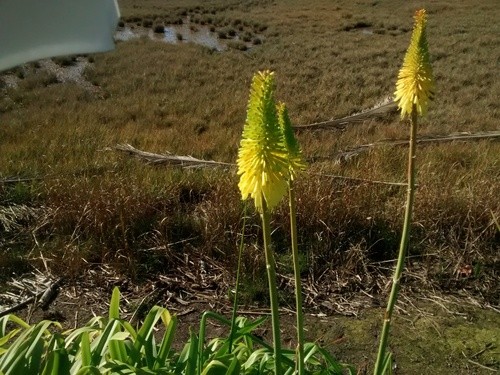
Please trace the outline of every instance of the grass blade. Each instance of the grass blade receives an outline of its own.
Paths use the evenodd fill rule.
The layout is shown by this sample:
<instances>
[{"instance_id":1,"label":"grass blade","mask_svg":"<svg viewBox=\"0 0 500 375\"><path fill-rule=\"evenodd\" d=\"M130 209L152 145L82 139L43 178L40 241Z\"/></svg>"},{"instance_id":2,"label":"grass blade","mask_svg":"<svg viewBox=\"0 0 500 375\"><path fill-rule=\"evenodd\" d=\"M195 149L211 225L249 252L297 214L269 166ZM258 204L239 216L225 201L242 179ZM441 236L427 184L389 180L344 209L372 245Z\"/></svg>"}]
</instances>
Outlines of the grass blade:
<instances>
[{"instance_id":1,"label":"grass blade","mask_svg":"<svg viewBox=\"0 0 500 375\"><path fill-rule=\"evenodd\" d=\"M109 342L116 330L119 325L119 321L115 320L111 320L113 321L109 321L102 333L91 345L91 364L98 367L104 359Z\"/></svg>"},{"instance_id":2,"label":"grass blade","mask_svg":"<svg viewBox=\"0 0 500 375\"><path fill-rule=\"evenodd\" d=\"M119 311L120 297L120 293L118 287L113 288L112 296L110 301L109 314L109 319L119 319Z\"/></svg>"},{"instance_id":3,"label":"grass blade","mask_svg":"<svg viewBox=\"0 0 500 375\"><path fill-rule=\"evenodd\" d=\"M161 342L158 352L158 354L154 368L157 369L166 362L169 354L174 337L177 326L177 316L171 316L167 309L165 310L162 316L162 319L166 327L166 331Z\"/></svg>"},{"instance_id":4,"label":"grass blade","mask_svg":"<svg viewBox=\"0 0 500 375\"><path fill-rule=\"evenodd\" d=\"M153 329L156 323L160 318L165 309L158 306L154 306L147 315L142 326L137 333L137 337L134 343L134 349L141 352L143 348L146 355L146 359L149 368L152 368L152 341L151 337Z\"/></svg>"},{"instance_id":5,"label":"grass blade","mask_svg":"<svg viewBox=\"0 0 500 375\"><path fill-rule=\"evenodd\" d=\"M0 371L7 373L11 373L15 374L25 372L20 369L26 369L30 363L29 360L31 356L37 347L39 340L40 342L42 336L53 322L47 321L42 321L24 332L4 354L0 360Z\"/></svg>"},{"instance_id":6,"label":"grass blade","mask_svg":"<svg viewBox=\"0 0 500 375\"><path fill-rule=\"evenodd\" d=\"M197 353L198 341L199 340L197 336L192 332L190 332L189 349L187 357L187 364L186 368L185 375L192 375L196 374L196 367L198 356L201 353ZM199 372L201 371L201 367L198 371Z\"/></svg>"},{"instance_id":7,"label":"grass blade","mask_svg":"<svg viewBox=\"0 0 500 375\"><path fill-rule=\"evenodd\" d=\"M89 333L87 332L83 332L80 346L81 352L82 367L90 366L92 362L91 350L90 346Z\"/></svg>"},{"instance_id":8,"label":"grass blade","mask_svg":"<svg viewBox=\"0 0 500 375\"><path fill-rule=\"evenodd\" d=\"M109 342L109 358L112 360L122 362L128 362L129 357L127 353L127 349L125 344L125 340L129 337L129 333L120 331L114 334L111 338Z\"/></svg>"}]
</instances>

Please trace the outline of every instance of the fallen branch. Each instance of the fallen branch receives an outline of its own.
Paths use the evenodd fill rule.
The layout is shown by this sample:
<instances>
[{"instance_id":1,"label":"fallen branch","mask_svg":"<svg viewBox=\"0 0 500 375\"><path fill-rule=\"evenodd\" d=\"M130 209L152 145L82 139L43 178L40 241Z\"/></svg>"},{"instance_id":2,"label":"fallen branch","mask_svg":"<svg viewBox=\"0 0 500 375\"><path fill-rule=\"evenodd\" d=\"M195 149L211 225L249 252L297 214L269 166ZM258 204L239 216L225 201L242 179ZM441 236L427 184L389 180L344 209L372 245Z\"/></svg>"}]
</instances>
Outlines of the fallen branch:
<instances>
[{"instance_id":1,"label":"fallen branch","mask_svg":"<svg viewBox=\"0 0 500 375\"><path fill-rule=\"evenodd\" d=\"M322 177L345 180L363 183L376 184L388 185L395 186L407 186L407 183L399 182L392 182L384 181L370 180L361 178L351 177L339 175L334 175L319 173L315 173L309 172L308 174L317 176Z\"/></svg>"},{"instance_id":2,"label":"fallen branch","mask_svg":"<svg viewBox=\"0 0 500 375\"><path fill-rule=\"evenodd\" d=\"M207 160L197 159L191 156L182 156L169 154L156 154L139 150L128 144L116 145L114 149L125 152L133 156L143 160L150 164L166 164L174 166L179 166L183 168L194 168L209 167L234 166L234 164L214 161L212 160Z\"/></svg>"},{"instance_id":3,"label":"fallen branch","mask_svg":"<svg viewBox=\"0 0 500 375\"><path fill-rule=\"evenodd\" d=\"M237 164L207 160L197 159L191 156L187 156L167 154L158 154L139 150L128 144L114 146L116 150L125 152L150 164L161 165L163 164L185 168L216 167L235 167ZM447 142L456 141L467 141L500 138L500 131L490 131L492 132L470 133L459 133L442 136L437 135L433 136L422 136L417 139L417 143L422 144ZM344 150L331 158L339 163L348 161L352 158L362 153L379 146L404 146L408 145L409 141L405 139L403 140L383 140L368 144L355 146L345 152ZM366 183L399 186L406 186L406 183L371 180L346 176L317 173L308 173L312 175L360 182L361 183Z\"/></svg>"},{"instance_id":4,"label":"fallen branch","mask_svg":"<svg viewBox=\"0 0 500 375\"><path fill-rule=\"evenodd\" d=\"M339 128L344 128L346 125L354 123L361 123L365 121L374 117L379 117L395 111L397 110L397 104L392 101L372 109L367 110L363 112L349 116L340 119L336 119L320 122L304 125L298 125L293 127L298 130L309 129Z\"/></svg>"},{"instance_id":5,"label":"fallen branch","mask_svg":"<svg viewBox=\"0 0 500 375\"><path fill-rule=\"evenodd\" d=\"M213 161L206 161L201 159L197 159L190 156L183 156L167 154L156 154L139 150L130 145L126 144L124 145L117 145L115 148L120 151L124 151L131 155L148 163L158 165L166 164L173 166L179 166L185 168L193 168L209 166L214 167L220 166L229 167L236 167L236 164ZM377 181L345 176L316 173L309 173L307 174L330 178L341 179L365 183L402 186L406 186L406 183L393 182Z\"/></svg>"},{"instance_id":6,"label":"fallen branch","mask_svg":"<svg viewBox=\"0 0 500 375\"><path fill-rule=\"evenodd\" d=\"M62 282L62 277L50 284L45 288L31 297L27 298L27 299L0 312L0 317L4 316L22 309L30 304L38 301L38 305L44 310L46 310L51 302L56 298L58 289L61 282Z\"/></svg>"},{"instance_id":7,"label":"fallen branch","mask_svg":"<svg viewBox=\"0 0 500 375\"><path fill-rule=\"evenodd\" d=\"M491 131L489 132L471 133L465 132L452 134L443 136L439 135L429 136L422 136L416 139L418 144L440 143L458 141L468 141L500 138L500 131ZM354 157L359 155L376 147L385 146L407 146L410 142L404 138L399 140L383 140L373 143L355 146L346 151L341 152L334 157L335 161L340 162L344 162L349 160Z\"/></svg>"},{"instance_id":8,"label":"fallen branch","mask_svg":"<svg viewBox=\"0 0 500 375\"><path fill-rule=\"evenodd\" d=\"M32 303L36 301L36 299L44 293L45 292L40 292L40 293L25 300L1 312L0 313L0 317L7 315L20 310Z\"/></svg>"}]
</instances>

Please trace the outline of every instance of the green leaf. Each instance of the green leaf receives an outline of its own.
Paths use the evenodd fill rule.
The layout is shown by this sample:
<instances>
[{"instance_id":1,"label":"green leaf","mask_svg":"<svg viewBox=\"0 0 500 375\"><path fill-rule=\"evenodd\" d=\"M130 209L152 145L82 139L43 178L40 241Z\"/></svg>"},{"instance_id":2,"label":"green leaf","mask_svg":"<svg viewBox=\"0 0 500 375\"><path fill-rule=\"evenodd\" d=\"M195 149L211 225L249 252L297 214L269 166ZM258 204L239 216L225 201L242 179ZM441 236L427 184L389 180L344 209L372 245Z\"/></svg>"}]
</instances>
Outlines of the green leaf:
<instances>
[{"instance_id":1,"label":"green leaf","mask_svg":"<svg viewBox=\"0 0 500 375\"><path fill-rule=\"evenodd\" d=\"M146 361L148 368L152 369L154 366L156 354L155 341L154 337L152 333L155 326L157 322L167 310L158 306L154 306L147 315L142 326L141 327L138 332L137 337L134 343L134 350L141 351L145 354L144 358Z\"/></svg>"},{"instance_id":2,"label":"green leaf","mask_svg":"<svg viewBox=\"0 0 500 375\"><path fill-rule=\"evenodd\" d=\"M127 349L124 341L129 337L129 332L116 332L111 338L108 345L109 349L109 359L126 363L130 359L127 353Z\"/></svg>"},{"instance_id":3,"label":"green leaf","mask_svg":"<svg viewBox=\"0 0 500 375\"><path fill-rule=\"evenodd\" d=\"M120 331L120 332L115 333L111 338L110 340L117 341L115 340L121 341L125 340L129 338L130 334L127 332Z\"/></svg>"},{"instance_id":4,"label":"green leaf","mask_svg":"<svg viewBox=\"0 0 500 375\"><path fill-rule=\"evenodd\" d=\"M390 352L389 351L386 355L383 365L382 370L382 374L392 375L392 353Z\"/></svg>"},{"instance_id":5,"label":"green leaf","mask_svg":"<svg viewBox=\"0 0 500 375\"><path fill-rule=\"evenodd\" d=\"M91 360L92 365L99 366L101 362L105 361L105 356L109 342L110 342L111 338L116 331L119 326L119 321L115 320L110 320L104 329L101 335L92 343L91 348L91 354L92 362Z\"/></svg>"},{"instance_id":6,"label":"green leaf","mask_svg":"<svg viewBox=\"0 0 500 375\"><path fill-rule=\"evenodd\" d=\"M338 374L340 375L344 374L344 366L337 361L331 354L324 349L318 346L317 347L318 351L322 356L328 365L328 369L334 373L334 374Z\"/></svg>"},{"instance_id":7,"label":"green leaf","mask_svg":"<svg viewBox=\"0 0 500 375\"><path fill-rule=\"evenodd\" d=\"M30 346L28 351L25 355L27 362L27 368L26 373L31 374L36 374L41 372L43 365L42 361L42 357L44 346L44 341L40 339L35 340Z\"/></svg>"},{"instance_id":8,"label":"green leaf","mask_svg":"<svg viewBox=\"0 0 500 375\"><path fill-rule=\"evenodd\" d=\"M7 334L0 338L0 348L1 348L10 341L13 337L17 335L21 330L20 328L16 328L18 329L14 329ZM7 349L2 349L5 350Z\"/></svg>"},{"instance_id":9,"label":"green leaf","mask_svg":"<svg viewBox=\"0 0 500 375\"><path fill-rule=\"evenodd\" d=\"M124 327L126 331L128 331L131 337L132 341L135 341L137 338L137 333L136 331L130 323L126 321L120 321L122 326Z\"/></svg>"},{"instance_id":10,"label":"green leaf","mask_svg":"<svg viewBox=\"0 0 500 375\"><path fill-rule=\"evenodd\" d=\"M76 355L73 363L70 370L70 374L73 375L80 373L82 368L86 368L92 366L92 360L90 340L89 336L89 332L94 332L93 328L88 330L78 329L80 333L77 340L76 336L72 338L72 342L80 341ZM68 341L68 336L65 340Z\"/></svg>"},{"instance_id":11,"label":"green leaf","mask_svg":"<svg viewBox=\"0 0 500 375\"><path fill-rule=\"evenodd\" d=\"M242 368L246 370L260 363L261 359L269 352L267 349L262 348L254 351L248 358L243 365Z\"/></svg>"},{"instance_id":12,"label":"green leaf","mask_svg":"<svg viewBox=\"0 0 500 375\"><path fill-rule=\"evenodd\" d=\"M7 323L11 322L18 325L23 328L27 329L31 328L31 325L30 325L20 318L15 315L11 314L10 314L1 318L2 334L3 337L6 327Z\"/></svg>"},{"instance_id":13,"label":"green leaf","mask_svg":"<svg viewBox=\"0 0 500 375\"><path fill-rule=\"evenodd\" d=\"M174 338L175 332L177 325L177 316L171 316L169 312L166 309L162 315L162 319L166 327L166 330L161 342L159 349L158 354L154 368L156 369L160 366L166 362L169 352L170 352L172 343Z\"/></svg>"},{"instance_id":14,"label":"green leaf","mask_svg":"<svg viewBox=\"0 0 500 375\"><path fill-rule=\"evenodd\" d=\"M96 367L94 366L85 366L87 367L83 367L75 374L78 375L102 375L101 371Z\"/></svg>"},{"instance_id":15,"label":"green leaf","mask_svg":"<svg viewBox=\"0 0 500 375\"><path fill-rule=\"evenodd\" d=\"M241 370L241 367L239 359L235 356L233 356L233 358L228 368L227 369L227 374L229 375L233 374L236 375L240 374Z\"/></svg>"},{"instance_id":16,"label":"green leaf","mask_svg":"<svg viewBox=\"0 0 500 375\"><path fill-rule=\"evenodd\" d=\"M83 332L82 337L81 343L80 345L81 351L82 367L90 366L92 362L91 351L90 346L89 333L87 332Z\"/></svg>"},{"instance_id":17,"label":"green leaf","mask_svg":"<svg viewBox=\"0 0 500 375\"><path fill-rule=\"evenodd\" d=\"M196 373L196 369L198 354L197 350L198 346L198 337L192 332L190 332L189 346L189 350L187 354L186 367L185 375L193 375ZM202 369L198 369L198 374L201 370Z\"/></svg>"},{"instance_id":18,"label":"green leaf","mask_svg":"<svg viewBox=\"0 0 500 375\"><path fill-rule=\"evenodd\" d=\"M318 347L316 344L312 343L306 343L304 344L304 348L305 362L307 363L313 359L314 359L314 354L318 351Z\"/></svg>"},{"instance_id":19,"label":"green leaf","mask_svg":"<svg viewBox=\"0 0 500 375\"><path fill-rule=\"evenodd\" d=\"M202 371L201 375L225 375L227 372L227 368L222 362L215 360L209 362L207 366Z\"/></svg>"},{"instance_id":20,"label":"green leaf","mask_svg":"<svg viewBox=\"0 0 500 375\"><path fill-rule=\"evenodd\" d=\"M45 366L42 375L51 375L68 374L70 370L70 361L68 353L65 347L65 342L63 337L59 333L55 333L52 337L47 349L48 349L48 354L46 355Z\"/></svg>"},{"instance_id":21,"label":"green leaf","mask_svg":"<svg viewBox=\"0 0 500 375\"><path fill-rule=\"evenodd\" d=\"M245 318L239 318L242 325L240 327L237 332L237 333L241 335L248 334L255 330L257 328L263 323L267 320L267 317L263 317L249 323L247 322L249 321ZM238 324L238 319L237 322Z\"/></svg>"},{"instance_id":22,"label":"green leaf","mask_svg":"<svg viewBox=\"0 0 500 375\"><path fill-rule=\"evenodd\" d=\"M47 328L52 324L59 324L49 321L43 321L23 332L18 338L4 354L0 359L0 372L16 374L25 372L22 369L38 365L34 362L38 359L34 358L30 363L31 356L34 354L38 354L40 341L43 349L43 341L41 342L43 334L48 333Z\"/></svg>"},{"instance_id":23,"label":"green leaf","mask_svg":"<svg viewBox=\"0 0 500 375\"><path fill-rule=\"evenodd\" d=\"M113 289L109 310L109 319L119 319L119 313L120 297L120 293L118 287L116 287Z\"/></svg>"}]
</instances>

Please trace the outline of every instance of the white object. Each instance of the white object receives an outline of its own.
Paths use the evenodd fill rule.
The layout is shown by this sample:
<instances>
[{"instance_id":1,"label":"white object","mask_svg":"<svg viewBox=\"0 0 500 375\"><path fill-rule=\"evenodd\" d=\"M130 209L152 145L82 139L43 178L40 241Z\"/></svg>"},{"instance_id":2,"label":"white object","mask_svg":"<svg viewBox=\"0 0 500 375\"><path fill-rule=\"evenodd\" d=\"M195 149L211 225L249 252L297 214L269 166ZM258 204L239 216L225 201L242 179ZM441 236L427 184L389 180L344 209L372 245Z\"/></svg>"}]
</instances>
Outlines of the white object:
<instances>
[{"instance_id":1,"label":"white object","mask_svg":"<svg viewBox=\"0 0 500 375\"><path fill-rule=\"evenodd\" d=\"M116 0L0 0L0 71L10 68L23 63L49 57L82 53L103 52L114 48L114 42L113 37L120 14Z\"/></svg>"}]
</instances>

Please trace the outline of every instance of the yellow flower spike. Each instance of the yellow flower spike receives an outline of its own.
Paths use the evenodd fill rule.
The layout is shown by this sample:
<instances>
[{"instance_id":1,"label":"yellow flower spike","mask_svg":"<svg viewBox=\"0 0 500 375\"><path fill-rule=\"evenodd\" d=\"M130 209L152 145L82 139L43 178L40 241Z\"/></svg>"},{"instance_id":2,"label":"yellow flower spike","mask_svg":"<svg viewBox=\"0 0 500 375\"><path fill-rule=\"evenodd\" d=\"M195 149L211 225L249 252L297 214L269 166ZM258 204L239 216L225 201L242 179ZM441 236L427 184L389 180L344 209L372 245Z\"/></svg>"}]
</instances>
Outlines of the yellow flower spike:
<instances>
[{"instance_id":1,"label":"yellow flower spike","mask_svg":"<svg viewBox=\"0 0 500 375\"><path fill-rule=\"evenodd\" d=\"M401 111L401 118L412 114L414 104L418 114L423 115L427 112L428 101L433 99L434 89L434 83L431 66L429 60L428 46L426 36L426 13L424 9L417 10L414 17L415 21L410 44L406 53L402 67L399 72L394 101L398 102L398 107Z\"/></svg>"},{"instance_id":2,"label":"yellow flower spike","mask_svg":"<svg viewBox=\"0 0 500 375\"><path fill-rule=\"evenodd\" d=\"M252 81L247 111L247 117L244 128L237 161L238 169L238 175L240 175L239 187L242 194L242 199L247 199L249 195L254 199L255 205L259 212L263 212L263 198L269 210L277 205L287 190L287 183L289 174L287 152L278 122L274 97L274 73L267 71L256 73Z\"/></svg>"},{"instance_id":3,"label":"yellow flower spike","mask_svg":"<svg viewBox=\"0 0 500 375\"><path fill-rule=\"evenodd\" d=\"M280 102L277 106L278 119L279 123L283 136L284 143L288 153L289 165L290 179L293 180L300 170L304 170L306 166L300 147L296 139L294 134L289 116L288 111L285 104Z\"/></svg>"},{"instance_id":4,"label":"yellow flower spike","mask_svg":"<svg viewBox=\"0 0 500 375\"><path fill-rule=\"evenodd\" d=\"M433 98L434 83L429 58L427 42L425 33L426 23L426 14L424 9L415 12L415 22L410 45L406 53L396 86L395 99L401 111L401 117L409 116L411 120L408 156L408 184L404 221L397 262L395 267L391 289L384 316L381 333L379 337L379 348L374 369L374 375L380 375L385 374L387 369L392 370L392 354L388 349L390 330L393 314L398 297L404 265L410 242L410 230L414 203L416 180L416 156L417 116L425 114L429 100Z\"/></svg>"}]
</instances>

